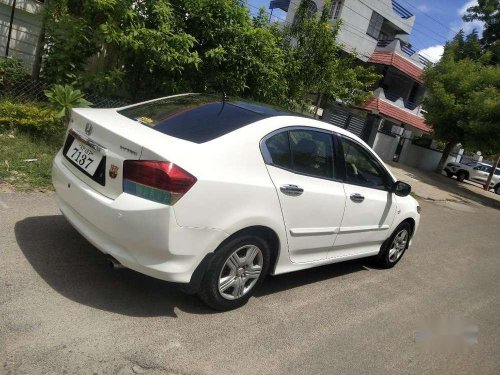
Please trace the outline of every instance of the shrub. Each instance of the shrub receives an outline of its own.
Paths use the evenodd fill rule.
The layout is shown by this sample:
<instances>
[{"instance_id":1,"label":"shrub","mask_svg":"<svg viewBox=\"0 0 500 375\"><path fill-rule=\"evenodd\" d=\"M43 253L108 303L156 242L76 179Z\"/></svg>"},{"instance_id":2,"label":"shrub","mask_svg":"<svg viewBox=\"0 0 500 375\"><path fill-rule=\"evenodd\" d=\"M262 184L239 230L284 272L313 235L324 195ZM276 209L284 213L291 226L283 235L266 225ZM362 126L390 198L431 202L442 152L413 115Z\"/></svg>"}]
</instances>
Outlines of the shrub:
<instances>
[{"instance_id":1,"label":"shrub","mask_svg":"<svg viewBox=\"0 0 500 375\"><path fill-rule=\"evenodd\" d=\"M34 135L47 137L58 136L64 131L65 127L62 120L58 115L57 111L51 108L45 107L37 103L16 103L6 100L0 102L0 131L11 130L16 130L26 132Z\"/></svg>"},{"instance_id":2,"label":"shrub","mask_svg":"<svg viewBox=\"0 0 500 375\"><path fill-rule=\"evenodd\" d=\"M29 74L27 69L22 61L16 58L8 57L0 57L0 89L5 92L9 90L14 84L22 79L28 78Z\"/></svg>"},{"instance_id":3,"label":"shrub","mask_svg":"<svg viewBox=\"0 0 500 375\"><path fill-rule=\"evenodd\" d=\"M56 117L63 118L67 124L70 118L72 108L87 107L93 104L84 99L82 92L80 90L76 90L72 87L68 85L55 85L49 90L45 91L45 94L49 100L49 101L58 112Z\"/></svg>"}]
</instances>

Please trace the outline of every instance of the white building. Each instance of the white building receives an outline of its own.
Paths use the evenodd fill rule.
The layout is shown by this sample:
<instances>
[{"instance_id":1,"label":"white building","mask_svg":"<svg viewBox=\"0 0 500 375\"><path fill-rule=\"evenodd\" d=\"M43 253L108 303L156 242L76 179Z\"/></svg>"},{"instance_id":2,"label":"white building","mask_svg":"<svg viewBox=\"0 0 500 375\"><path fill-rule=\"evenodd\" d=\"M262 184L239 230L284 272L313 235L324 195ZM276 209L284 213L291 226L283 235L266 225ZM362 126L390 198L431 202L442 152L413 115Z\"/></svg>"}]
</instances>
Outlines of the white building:
<instances>
[{"instance_id":1,"label":"white building","mask_svg":"<svg viewBox=\"0 0 500 375\"><path fill-rule=\"evenodd\" d=\"M395 158L404 159L410 150L411 142L405 140L431 131L424 121L421 105L425 90L422 84L422 75L424 67L431 62L413 50L409 42L410 37L416 17L395 0L344 0L332 2L329 12L332 24L342 19L338 40L346 52L355 52L361 63L375 66L382 78L373 89L375 96L361 108L347 110L341 107L324 110L323 120L345 128L360 136L372 146L383 159L391 160ZM270 4L270 9L279 8L287 12L286 23L293 23L300 0L273 0ZM310 14L321 10L325 0L310 0Z\"/></svg>"}]
</instances>

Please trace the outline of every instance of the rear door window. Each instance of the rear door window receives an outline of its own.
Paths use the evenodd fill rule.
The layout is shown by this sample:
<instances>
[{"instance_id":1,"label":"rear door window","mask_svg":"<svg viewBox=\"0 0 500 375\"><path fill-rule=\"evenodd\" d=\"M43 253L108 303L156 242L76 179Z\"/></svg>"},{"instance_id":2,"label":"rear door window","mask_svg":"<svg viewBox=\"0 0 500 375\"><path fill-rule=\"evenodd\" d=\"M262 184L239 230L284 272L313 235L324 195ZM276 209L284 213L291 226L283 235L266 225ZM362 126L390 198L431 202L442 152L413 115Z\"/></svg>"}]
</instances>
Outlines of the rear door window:
<instances>
[{"instance_id":1,"label":"rear door window","mask_svg":"<svg viewBox=\"0 0 500 375\"><path fill-rule=\"evenodd\" d=\"M279 133L266 140L266 147L270 156L272 165L286 169L296 173L322 178L333 179L334 175L334 167L333 136L329 133L311 130L292 130Z\"/></svg>"}]
</instances>

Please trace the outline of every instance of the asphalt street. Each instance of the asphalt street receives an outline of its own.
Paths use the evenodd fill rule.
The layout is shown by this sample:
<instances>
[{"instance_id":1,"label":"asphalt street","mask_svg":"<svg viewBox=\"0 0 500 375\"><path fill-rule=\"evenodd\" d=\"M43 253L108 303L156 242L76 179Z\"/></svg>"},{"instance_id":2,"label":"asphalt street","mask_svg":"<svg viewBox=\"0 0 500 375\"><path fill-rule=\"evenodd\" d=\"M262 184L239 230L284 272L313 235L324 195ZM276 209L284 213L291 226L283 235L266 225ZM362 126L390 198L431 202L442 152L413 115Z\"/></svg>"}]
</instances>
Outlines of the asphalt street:
<instances>
[{"instance_id":1,"label":"asphalt street","mask_svg":"<svg viewBox=\"0 0 500 375\"><path fill-rule=\"evenodd\" d=\"M422 222L412 247L393 270L375 269L368 260L351 261L291 274L268 278L259 292L241 309L224 313L216 313L205 307L196 297L185 295L168 284L131 271L110 269L104 256L77 233L59 212L50 193L0 193L0 373L11 374L133 374L454 374L500 374L500 210L473 204L422 201Z\"/></svg>"}]
</instances>

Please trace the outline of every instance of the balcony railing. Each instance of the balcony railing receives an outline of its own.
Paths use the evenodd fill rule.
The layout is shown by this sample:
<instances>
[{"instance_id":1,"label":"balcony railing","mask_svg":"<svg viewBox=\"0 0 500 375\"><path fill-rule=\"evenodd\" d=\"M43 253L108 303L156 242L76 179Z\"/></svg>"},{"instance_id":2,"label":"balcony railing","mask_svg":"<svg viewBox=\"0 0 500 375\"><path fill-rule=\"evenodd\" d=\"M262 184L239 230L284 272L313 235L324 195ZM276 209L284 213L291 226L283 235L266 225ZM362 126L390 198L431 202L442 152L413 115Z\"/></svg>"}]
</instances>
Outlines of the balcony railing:
<instances>
[{"instance_id":1,"label":"balcony railing","mask_svg":"<svg viewBox=\"0 0 500 375\"><path fill-rule=\"evenodd\" d=\"M401 18L406 19L413 17L413 14L401 5L396 1L394 0L392 0L392 5L393 9Z\"/></svg>"},{"instance_id":2,"label":"balcony railing","mask_svg":"<svg viewBox=\"0 0 500 375\"><path fill-rule=\"evenodd\" d=\"M414 114L418 114L418 111L415 111L419 106L416 102L407 100L406 101L402 99L399 95L387 90L382 90L384 89L380 88L375 91L376 97L383 98L395 103L395 105L401 106L402 103L403 107L417 113Z\"/></svg>"},{"instance_id":3,"label":"balcony railing","mask_svg":"<svg viewBox=\"0 0 500 375\"><path fill-rule=\"evenodd\" d=\"M413 59L414 59L418 58L418 62L419 62L423 65L427 66L432 65L432 62L423 56L417 53L417 51L405 44L398 40L399 48L400 49L402 53ZM394 39L390 40L384 40L379 40L377 43L377 47L385 48L392 44L392 43L396 41ZM396 42L393 47L393 50L397 48Z\"/></svg>"}]
</instances>

